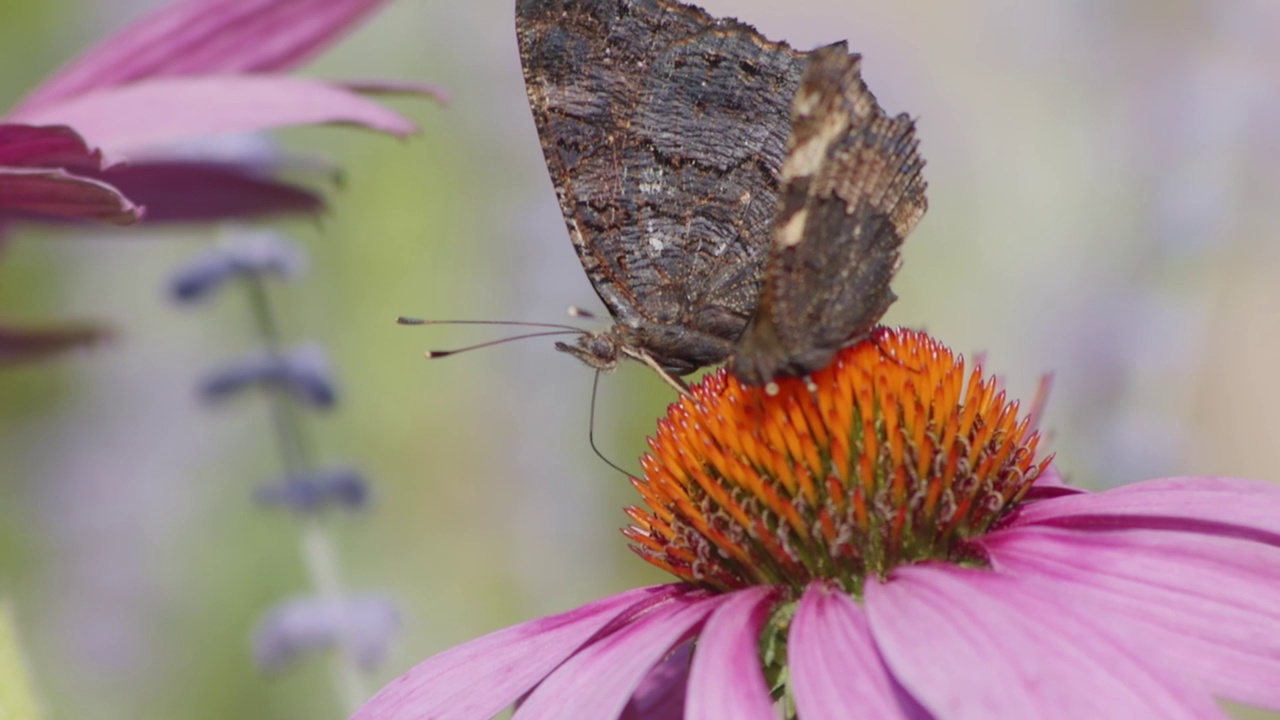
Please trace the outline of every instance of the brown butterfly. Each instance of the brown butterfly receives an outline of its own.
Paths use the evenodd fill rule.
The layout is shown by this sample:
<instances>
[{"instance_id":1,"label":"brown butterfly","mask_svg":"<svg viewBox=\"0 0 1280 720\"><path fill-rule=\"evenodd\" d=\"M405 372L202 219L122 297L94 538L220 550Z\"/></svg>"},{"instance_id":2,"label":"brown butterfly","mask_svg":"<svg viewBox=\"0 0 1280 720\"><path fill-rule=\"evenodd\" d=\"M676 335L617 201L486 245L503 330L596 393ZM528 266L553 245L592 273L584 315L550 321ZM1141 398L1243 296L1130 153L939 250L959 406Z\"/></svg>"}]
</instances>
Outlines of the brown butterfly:
<instances>
[{"instance_id":1,"label":"brown butterfly","mask_svg":"<svg viewBox=\"0 0 1280 720\"><path fill-rule=\"evenodd\" d=\"M924 211L924 186L909 119L886 117L858 75L858 59L842 43L808 53L766 39L749 26L673 0L518 0L516 25L527 91L547 164L572 241L590 281L615 321L613 327L555 346L600 370L612 370L623 356L644 362L681 387L673 377L732 358L730 368L746 382L763 383L778 375L804 374L822 366L839 347L865 334L895 298L887 285L896 267L901 240Z\"/></svg>"}]
</instances>

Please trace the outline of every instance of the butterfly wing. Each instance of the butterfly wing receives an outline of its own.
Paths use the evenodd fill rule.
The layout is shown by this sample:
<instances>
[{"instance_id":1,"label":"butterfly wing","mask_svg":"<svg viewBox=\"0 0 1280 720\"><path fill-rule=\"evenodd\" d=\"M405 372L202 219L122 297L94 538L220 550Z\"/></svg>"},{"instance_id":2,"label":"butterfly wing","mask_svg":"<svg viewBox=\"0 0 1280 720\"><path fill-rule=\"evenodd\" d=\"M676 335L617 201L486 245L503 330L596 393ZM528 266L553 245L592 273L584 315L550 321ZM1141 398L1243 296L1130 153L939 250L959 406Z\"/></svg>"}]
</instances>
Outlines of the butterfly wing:
<instances>
[{"instance_id":1,"label":"butterfly wing","mask_svg":"<svg viewBox=\"0 0 1280 720\"><path fill-rule=\"evenodd\" d=\"M828 364L839 348L866 335L896 298L889 285L900 263L900 244L927 209L922 168L912 121L906 116L889 117L880 108L860 77L860 58L824 48L814 53L793 101L791 134L781 173L781 191L758 309L731 362L731 370L747 383L762 384L778 376L803 376Z\"/></svg>"},{"instance_id":2,"label":"butterfly wing","mask_svg":"<svg viewBox=\"0 0 1280 720\"><path fill-rule=\"evenodd\" d=\"M715 19L698 8L669 0L518 0L517 33L528 95L549 171L576 251L591 283L619 325L625 326L662 364L683 369L723 361L755 310L789 124L789 102L803 73L806 54L767 40L753 29L732 19ZM711 335L711 344L696 340Z\"/></svg>"}]
</instances>

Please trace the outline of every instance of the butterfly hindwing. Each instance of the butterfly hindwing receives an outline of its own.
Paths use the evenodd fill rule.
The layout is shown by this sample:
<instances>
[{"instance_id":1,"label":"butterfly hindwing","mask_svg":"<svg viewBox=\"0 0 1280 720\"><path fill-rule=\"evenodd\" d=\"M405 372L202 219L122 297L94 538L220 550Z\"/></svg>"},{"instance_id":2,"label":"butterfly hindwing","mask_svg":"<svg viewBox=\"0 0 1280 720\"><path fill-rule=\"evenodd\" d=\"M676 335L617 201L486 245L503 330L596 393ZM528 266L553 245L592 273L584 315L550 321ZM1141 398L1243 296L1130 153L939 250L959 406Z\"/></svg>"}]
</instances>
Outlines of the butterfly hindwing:
<instances>
[{"instance_id":1,"label":"butterfly hindwing","mask_svg":"<svg viewBox=\"0 0 1280 720\"><path fill-rule=\"evenodd\" d=\"M780 197L757 311L730 363L731 370L747 383L763 384L778 376L803 376L828 364L838 349L865 336L896 298L889 285L900 263L900 244L926 210L925 184L912 121L903 114L892 118L883 112L861 79L859 57L823 48L815 51L794 98L787 152L780 174Z\"/></svg>"}]
</instances>

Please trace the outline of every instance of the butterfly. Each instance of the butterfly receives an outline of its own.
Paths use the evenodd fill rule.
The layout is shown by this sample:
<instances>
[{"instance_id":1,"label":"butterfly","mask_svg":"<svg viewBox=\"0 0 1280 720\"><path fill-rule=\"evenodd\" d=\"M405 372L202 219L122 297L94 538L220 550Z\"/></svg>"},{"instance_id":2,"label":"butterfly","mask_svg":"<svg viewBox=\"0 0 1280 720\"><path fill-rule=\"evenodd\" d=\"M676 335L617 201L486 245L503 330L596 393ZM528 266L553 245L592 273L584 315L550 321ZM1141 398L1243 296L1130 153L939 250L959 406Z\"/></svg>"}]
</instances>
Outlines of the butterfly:
<instances>
[{"instance_id":1,"label":"butterfly","mask_svg":"<svg viewBox=\"0 0 1280 720\"><path fill-rule=\"evenodd\" d=\"M716 19L698 7L669 0L518 0L516 28L527 93L549 171L572 242L589 280L614 320L613 326L555 346L600 370L612 370L623 357L639 360L671 378L728 360L731 371L753 385L817 370L841 347L866 334L895 298L888 285L898 266L901 241L925 210L924 183L911 120L886 116L860 78L858 58L841 43L806 53L769 40L736 19Z\"/></svg>"}]
</instances>

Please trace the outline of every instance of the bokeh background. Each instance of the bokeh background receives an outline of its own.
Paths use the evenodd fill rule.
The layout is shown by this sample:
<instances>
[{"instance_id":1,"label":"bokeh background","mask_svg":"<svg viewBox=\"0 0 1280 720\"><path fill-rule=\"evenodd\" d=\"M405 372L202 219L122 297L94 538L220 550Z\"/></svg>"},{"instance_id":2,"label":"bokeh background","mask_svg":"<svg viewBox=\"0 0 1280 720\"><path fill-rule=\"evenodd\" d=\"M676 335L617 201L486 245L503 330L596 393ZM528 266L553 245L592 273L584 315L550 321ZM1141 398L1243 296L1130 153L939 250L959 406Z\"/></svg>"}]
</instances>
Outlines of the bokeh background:
<instances>
[{"instance_id":1,"label":"bokeh background","mask_svg":"<svg viewBox=\"0 0 1280 720\"><path fill-rule=\"evenodd\" d=\"M1280 478L1276 414L1280 393L1280 6L1270 0L906 0L703 0L709 11L749 21L767 35L806 48L844 38L865 55L865 75L885 107L918 116L932 208L907 244L890 323L922 327L969 356L980 351L1015 395L1029 398L1042 372L1055 374L1045 428L1068 478L1096 489L1171 473ZM271 290L289 338L322 342L336 366L342 395L337 410L307 422L323 460L356 464L375 482L374 505L365 513L328 519L351 589L387 591L403 606L404 628L370 690L426 655L490 630L662 577L631 556L617 530L632 496L624 478L593 456L587 441L592 374L541 339L428 363L420 351L490 339L483 328L402 329L391 322L398 314L559 322L570 303L601 310L567 240L524 97L509 0L399 0L306 71L329 77L396 76L442 83L453 91L449 107L395 100L424 130L408 142L342 129L306 129L276 136L291 151L328 156L346 170L325 218L271 225L304 243L312 259L306 276ZM252 488L280 472L264 405L252 397L208 409L193 389L207 369L254 347L247 303L232 292L201 308L176 308L163 292L172 268L229 229L120 232L20 228L0 252L0 313L9 320L92 317L112 323L120 337L109 347L51 363L0 372L0 595L10 596L51 718L339 718L320 658L268 677L253 670L248 636L274 601L307 592L294 521L251 504ZM0 103L17 98L79 49L160 3L149 0L0 0ZM595 433L605 454L630 469L672 393L645 369L630 366L602 380Z\"/></svg>"}]
</instances>

